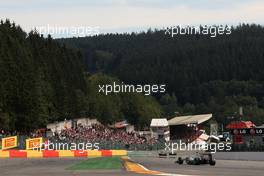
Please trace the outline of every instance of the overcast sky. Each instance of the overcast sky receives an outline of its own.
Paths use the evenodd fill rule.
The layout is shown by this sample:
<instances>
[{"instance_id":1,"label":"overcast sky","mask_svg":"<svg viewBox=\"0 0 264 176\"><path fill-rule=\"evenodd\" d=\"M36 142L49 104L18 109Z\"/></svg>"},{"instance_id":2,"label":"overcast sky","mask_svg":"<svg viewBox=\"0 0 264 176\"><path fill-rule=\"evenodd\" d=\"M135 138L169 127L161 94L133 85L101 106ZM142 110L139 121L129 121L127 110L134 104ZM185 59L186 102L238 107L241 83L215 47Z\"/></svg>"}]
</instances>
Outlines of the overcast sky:
<instances>
[{"instance_id":1,"label":"overcast sky","mask_svg":"<svg viewBox=\"0 0 264 176\"><path fill-rule=\"evenodd\" d=\"M236 25L240 23L251 23L264 24L264 0L0 0L0 18L8 18L20 25L27 31L35 27L42 26L64 26L68 27L73 26L88 26L92 27L99 26L101 32L128 32L142 30L150 28L179 25L217 24L223 24Z\"/></svg>"}]
</instances>

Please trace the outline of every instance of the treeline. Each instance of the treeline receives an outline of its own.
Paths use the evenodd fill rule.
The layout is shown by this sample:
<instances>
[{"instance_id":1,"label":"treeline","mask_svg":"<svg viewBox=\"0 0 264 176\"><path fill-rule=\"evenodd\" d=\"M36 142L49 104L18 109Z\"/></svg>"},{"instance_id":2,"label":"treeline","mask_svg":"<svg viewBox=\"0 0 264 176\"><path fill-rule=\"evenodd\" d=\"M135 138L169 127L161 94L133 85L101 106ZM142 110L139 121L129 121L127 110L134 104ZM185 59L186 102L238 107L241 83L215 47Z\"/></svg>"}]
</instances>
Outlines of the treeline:
<instances>
[{"instance_id":1,"label":"treeline","mask_svg":"<svg viewBox=\"0 0 264 176\"><path fill-rule=\"evenodd\" d=\"M136 93L113 93L106 95L103 93L99 92L99 88L98 85L103 85L107 84L112 85L114 81L118 84L122 83L116 78L112 77L102 74L98 73L91 76L87 77L87 95L84 100L86 115L84 116L92 117L96 117L101 123L109 124L123 120L126 120L130 123L135 125L139 129L144 129L145 127L149 127L150 122L152 118L158 118L162 116L162 111L161 107L154 97L150 96L146 96L142 94Z\"/></svg>"},{"instance_id":2,"label":"treeline","mask_svg":"<svg viewBox=\"0 0 264 176\"><path fill-rule=\"evenodd\" d=\"M152 118L166 117L170 118L176 115L207 113L213 112L215 121L224 124L238 116L238 107L244 106L244 120L251 120L257 124L263 124L264 110L264 30L262 26L252 25L242 25L232 29L232 35L211 38L210 36L194 35L170 37L160 30L128 34L112 34L81 38L62 39L55 41L50 37L45 38L34 31L26 33L18 26L8 20L0 22L0 128L22 131L28 131L45 126L48 122L83 117L94 117L106 124L125 119L140 128L147 126ZM98 92L100 84L111 84L123 81L128 84L166 84L167 94L158 94L154 97L140 94L124 93L105 95Z\"/></svg>"},{"instance_id":3,"label":"treeline","mask_svg":"<svg viewBox=\"0 0 264 176\"><path fill-rule=\"evenodd\" d=\"M8 20L4 21L6 22L1 21L0 28L0 111L0 128L22 131L29 131L37 127L45 125L49 121L61 120L69 117L76 116L79 110L76 104L78 100L77 93L86 91L86 84L83 76L82 61L80 53L75 52L72 50L60 45L49 37L43 38L33 31L28 34L24 32L21 28Z\"/></svg>"},{"instance_id":4,"label":"treeline","mask_svg":"<svg viewBox=\"0 0 264 176\"><path fill-rule=\"evenodd\" d=\"M263 105L264 91L263 87L264 67L264 28L259 25L252 25L245 24L233 27L231 35L223 35L213 38L208 35L178 35L173 37L166 35L164 30L149 30L146 32L126 34L109 34L90 37L65 39L59 39L60 42L72 47L80 49L84 56L87 70L92 73L101 72L115 76L127 83L142 84L167 84L167 95L160 95L156 96L163 108L164 112L163 116L175 116L175 114L198 113L204 113L213 112L216 120L220 123L227 123L227 117L232 116L237 112L239 106L244 106L244 119L250 119L258 124L263 123L264 119Z\"/></svg>"},{"instance_id":5,"label":"treeline","mask_svg":"<svg viewBox=\"0 0 264 176\"><path fill-rule=\"evenodd\" d=\"M140 127L149 122L151 117L161 117L161 110L159 105L155 99L141 95L117 95L103 96L98 93L98 87L97 83L109 82L112 78L101 74L95 75L88 75L84 69L84 61L81 53L77 51L60 44L49 36L45 38L34 31L26 33L17 25L7 20L0 22L0 129L5 129L13 131L19 131L28 132L36 128L45 127L47 123L62 120L83 117L93 117L97 118L104 123L112 123L118 120L128 119L131 123L136 124Z\"/></svg>"}]
</instances>

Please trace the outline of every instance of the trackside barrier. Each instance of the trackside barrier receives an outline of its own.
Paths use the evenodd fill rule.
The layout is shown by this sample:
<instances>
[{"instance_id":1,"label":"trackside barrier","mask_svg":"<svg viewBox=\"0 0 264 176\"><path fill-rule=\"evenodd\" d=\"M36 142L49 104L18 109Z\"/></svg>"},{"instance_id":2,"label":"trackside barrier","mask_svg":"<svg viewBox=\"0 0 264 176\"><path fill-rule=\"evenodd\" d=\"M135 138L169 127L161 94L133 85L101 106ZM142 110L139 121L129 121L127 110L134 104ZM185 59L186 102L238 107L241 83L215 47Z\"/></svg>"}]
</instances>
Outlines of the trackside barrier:
<instances>
[{"instance_id":1,"label":"trackside barrier","mask_svg":"<svg viewBox=\"0 0 264 176\"><path fill-rule=\"evenodd\" d=\"M9 151L4 151L0 150L0 158L9 158Z\"/></svg>"},{"instance_id":2,"label":"trackside barrier","mask_svg":"<svg viewBox=\"0 0 264 176\"><path fill-rule=\"evenodd\" d=\"M125 150L84 150L86 151L78 150L45 150L41 151L31 150L0 150L0 158L44 158L73 157L103 157L122 156L127 156L127 151Z\"/></svg>"}]
</instances>

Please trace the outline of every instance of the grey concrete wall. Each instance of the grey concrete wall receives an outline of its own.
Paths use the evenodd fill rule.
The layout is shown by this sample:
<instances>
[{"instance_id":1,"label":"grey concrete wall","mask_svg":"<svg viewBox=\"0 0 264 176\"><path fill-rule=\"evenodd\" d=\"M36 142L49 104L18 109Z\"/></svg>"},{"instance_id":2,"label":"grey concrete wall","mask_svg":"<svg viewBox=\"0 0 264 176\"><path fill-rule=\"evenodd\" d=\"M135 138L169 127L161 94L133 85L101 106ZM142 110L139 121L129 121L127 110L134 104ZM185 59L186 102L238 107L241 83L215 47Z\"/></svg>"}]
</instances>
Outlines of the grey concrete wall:
<instances>
[{"instance_id":1,"label":"grey concrete wall","mask_svg":"<svg viewBox=\"0 0 264 176\"><path fill-rule=\"evenodd\" d=\"M264 152L218 152L214 154L215 159L224 160L242 160L259 161L264 161Z\"/></svg>"},{"instance_id":2,"label":"grey concrete wall","mask_svg":"<svg viewBox=\"0 0 264 176\"><path fill-rule=\"evenodd\" d=\"M239 160L258 161L264 161L264 152L217 152L214 154L213 155L216 160ZM158 157L158 151L129 151L128 154L130 156L134 156L151 157ZM191 155L197 153L195 152L186 152L182 151L180 152L175 152L177 153L177 157L181 157Z\"/></svg>"}]
</instances>

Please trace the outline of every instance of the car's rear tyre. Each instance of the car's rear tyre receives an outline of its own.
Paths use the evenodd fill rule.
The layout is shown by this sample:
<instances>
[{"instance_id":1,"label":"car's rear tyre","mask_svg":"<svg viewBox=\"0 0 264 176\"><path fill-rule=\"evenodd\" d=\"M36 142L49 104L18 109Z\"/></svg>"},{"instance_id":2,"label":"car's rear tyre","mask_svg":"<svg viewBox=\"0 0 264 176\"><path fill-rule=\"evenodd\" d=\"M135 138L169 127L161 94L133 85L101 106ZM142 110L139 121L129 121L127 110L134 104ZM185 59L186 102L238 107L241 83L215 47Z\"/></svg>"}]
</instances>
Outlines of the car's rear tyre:
<instances>
[{"instance_id":1,"label":"car's rear tyre","mask_svg":"<svg viewBox=\"0 0 264 176\"><path fill-rule=\"evenodd\" d=\"M180 157L179 156L177 163L181 165L182 163L183 165L183 159Z\"/></svg>"},{"instance_id":2,"label":"car's rear tyre","mask_svg":"<svg viewBox=\"0 0 264 176\"><path fill-rule=\"evenodd\" d=\"M216 164L216 161L214 160L210 160L209 163L212 167L213 166Z\"/></svg>"}]
</instances>

